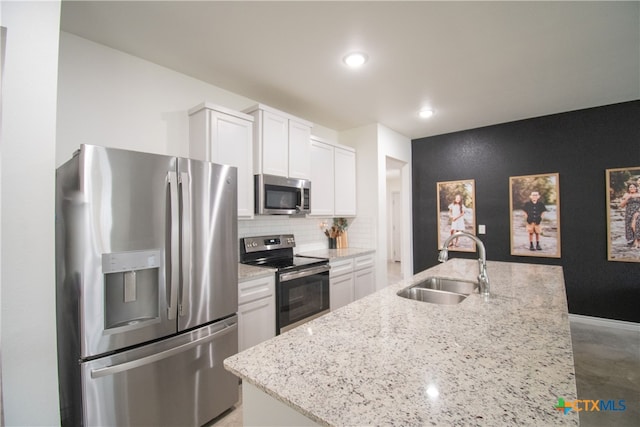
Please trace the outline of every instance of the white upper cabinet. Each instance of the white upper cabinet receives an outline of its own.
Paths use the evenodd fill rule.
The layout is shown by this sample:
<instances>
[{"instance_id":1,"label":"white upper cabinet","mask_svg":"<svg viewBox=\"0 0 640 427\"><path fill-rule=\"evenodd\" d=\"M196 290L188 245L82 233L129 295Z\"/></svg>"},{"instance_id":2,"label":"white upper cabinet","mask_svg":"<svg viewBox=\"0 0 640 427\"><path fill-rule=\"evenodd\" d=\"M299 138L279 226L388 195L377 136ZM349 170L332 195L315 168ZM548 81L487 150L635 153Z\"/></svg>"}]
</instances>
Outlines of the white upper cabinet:
<instances>
[{"instance_id":1,"label":"white upper cabinet","mask_svg":"<svg viewBox=\"0 0 640 427\"><path fill-rule=\"evenodd\" d=\"M310 149L311 127L304 123L289 119L289 178L311 179L311 164Z\"/></svg>"},{"instance_id":2,"label":"white upper cabinet","mask_svg":"<svg viewBox=\"0 0 640 427\"><path fill-rule=\"evenodd\" d=\"M311 141L311 215L318 216L356 216L356 154L355 149L337 144L312 136Z\"/></svg>"},{"instance_id":3,"label":"white upper cabinet","mask_svg":"<svg viewBox=\"0 0 640 427\"><path fill-rule=\"evenodd\" d=\"M292 178L310 179L310 140L312 124L306 121L264 105L259 104L244 111L254 117L254 174L266 174Z\"/></svg>"},{"instance_id":4,"label":"white upper cabinet","mask_svg":"<svg viewBox=\"0 0 640 427\"><path fill-rule=\"evenodd\" d=\"M333 216L334 212L334 147L330 145L315 139L311 139L311 156L312 160L311 169L311 181L312 185L311 192L311 215L326 216Z\"/></svg>"},{"instance_id":5,"label":"white upper cabinet","mask_svg":"<svg viewBox=\"0 0 640 427\"><path fill-rule=\"evenodd\" d=\"M238 167L238 218L252 218L254 213L253 153L253 120L252 116L209 103L203 103L189 110L189 154L191 158Z\"/></svg>"},{"instance_id":6,"label":"white upper cabinet","mask_svg":"<svg viewBox=\"0 0 640 427\"><path fill-rule=\"evenodd\" d=\"M335 147L334 157L335 179L335 201L334 216L356 216L356 153L354 149L349 148Z\"/></svg>"},{"instance_id":7,"label":"white upper cabinet","mask_svg":"<svg viewBox=\"0 0 640 427\"><path fill-rule=\"evenodd\" d=\"M262 156L262 161L257 170L262 170L262 173L267 174L288 177L289 153L289 124L287 118L273 113L269 111L262 111L256 120L256 126L259 122L262 126L262 132L257 133L255 143L257 148L256 152Z\"/></svg>"}]
</instances>

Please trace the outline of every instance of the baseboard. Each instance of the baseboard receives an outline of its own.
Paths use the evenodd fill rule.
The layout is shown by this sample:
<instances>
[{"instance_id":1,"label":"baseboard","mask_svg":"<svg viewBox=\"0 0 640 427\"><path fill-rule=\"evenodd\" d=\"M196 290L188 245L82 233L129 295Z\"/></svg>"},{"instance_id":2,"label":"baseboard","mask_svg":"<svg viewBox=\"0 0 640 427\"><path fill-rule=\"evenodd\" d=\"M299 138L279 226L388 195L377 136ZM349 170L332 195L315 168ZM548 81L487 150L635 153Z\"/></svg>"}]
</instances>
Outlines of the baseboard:
<instances>
[{"instance_id":1,"label":"baseboard","mask_svg":"<svg viewBox=\"0 0 640 427\"><path fill-rule=\"evenodd\" d=\"M637 332L640 332L640 323L624 321L602 318L580 315L574 314L569 314L569 318L570 322L574 322L584 324L602 327L606 327Z\"/></svg>"}]
</instances>

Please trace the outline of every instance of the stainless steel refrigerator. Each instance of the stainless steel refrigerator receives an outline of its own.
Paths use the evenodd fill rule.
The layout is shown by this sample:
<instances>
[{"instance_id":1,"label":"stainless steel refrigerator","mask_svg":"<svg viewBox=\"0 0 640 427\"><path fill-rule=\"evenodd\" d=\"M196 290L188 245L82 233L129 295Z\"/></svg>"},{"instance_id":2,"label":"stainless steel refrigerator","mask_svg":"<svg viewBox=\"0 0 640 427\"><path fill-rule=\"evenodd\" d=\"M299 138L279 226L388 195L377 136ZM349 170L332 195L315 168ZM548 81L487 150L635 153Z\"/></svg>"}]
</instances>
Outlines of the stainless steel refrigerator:
<instances>
[{"instance_id":1,"label":"stainless steel refrigerator","mask_svg":"<svg viewBox=\"0 0 640 427\"><path fill-rule=\"evenodd\" d=\"M56 297L61 419L63 425L108 426L145 425L202 425L235 404L238 399L238 380L223 368L223 359L237 352L237 172L235 168L201 161L86 145L82 145L73 158L57 169L56 180Z\"/></svg>"}]
</instances>

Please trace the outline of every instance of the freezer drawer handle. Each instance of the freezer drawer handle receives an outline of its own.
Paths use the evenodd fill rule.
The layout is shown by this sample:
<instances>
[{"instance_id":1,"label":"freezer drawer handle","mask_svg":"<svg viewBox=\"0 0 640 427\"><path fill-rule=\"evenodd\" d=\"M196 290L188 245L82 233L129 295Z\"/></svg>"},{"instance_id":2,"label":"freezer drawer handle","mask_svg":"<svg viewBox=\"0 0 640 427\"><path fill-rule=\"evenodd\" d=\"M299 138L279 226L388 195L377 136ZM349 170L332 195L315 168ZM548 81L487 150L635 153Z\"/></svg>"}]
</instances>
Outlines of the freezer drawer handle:
<instances>
[{"instance_id":1,"label":"freezer drawer handle","mask_svg":"<svg viewBox=\"0 0 640 427\"><path fill-rule=\"evenodd\" d=\"M229 324L225 323L225 328L214 333L185 344L149 356L115 365L107 366L99 369L91 370L91 378L98 378L118 373L129 370L156 362L193 348L202 344L216 339L227 334L237 330L237 323Z\"/></svg>"}]
</instances>

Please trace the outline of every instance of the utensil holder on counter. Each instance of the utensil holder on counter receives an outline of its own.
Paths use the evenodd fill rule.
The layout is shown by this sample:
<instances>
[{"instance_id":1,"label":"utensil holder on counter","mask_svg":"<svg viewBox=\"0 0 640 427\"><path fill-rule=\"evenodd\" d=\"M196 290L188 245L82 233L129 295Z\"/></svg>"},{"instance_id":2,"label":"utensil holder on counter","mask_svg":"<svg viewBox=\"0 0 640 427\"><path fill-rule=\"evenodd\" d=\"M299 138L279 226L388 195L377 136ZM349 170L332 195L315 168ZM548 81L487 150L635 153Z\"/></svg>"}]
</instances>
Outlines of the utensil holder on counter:
<instances>
[{"instance_id":1,"label":"utensil holder on counter","mask_svg":"<svg viewBox=\"0 0 640 427\"><path fill-rule=\"evenodd\" d=\"M328 248L331 249L336 249L337 247L337 238L328 238Z\"/></svg>"},{"instance_id":2,"label":"utensil holder on counter","mask_svg":"<svg viewBox=\"0 0 640 427\"><path fill-rule=\"evenodd\" d=\"M344 231L337 237L337 248L340 249L347 248L348 246L348 242L347 233L348 232Z\"/></svg>"}]
</instances>

